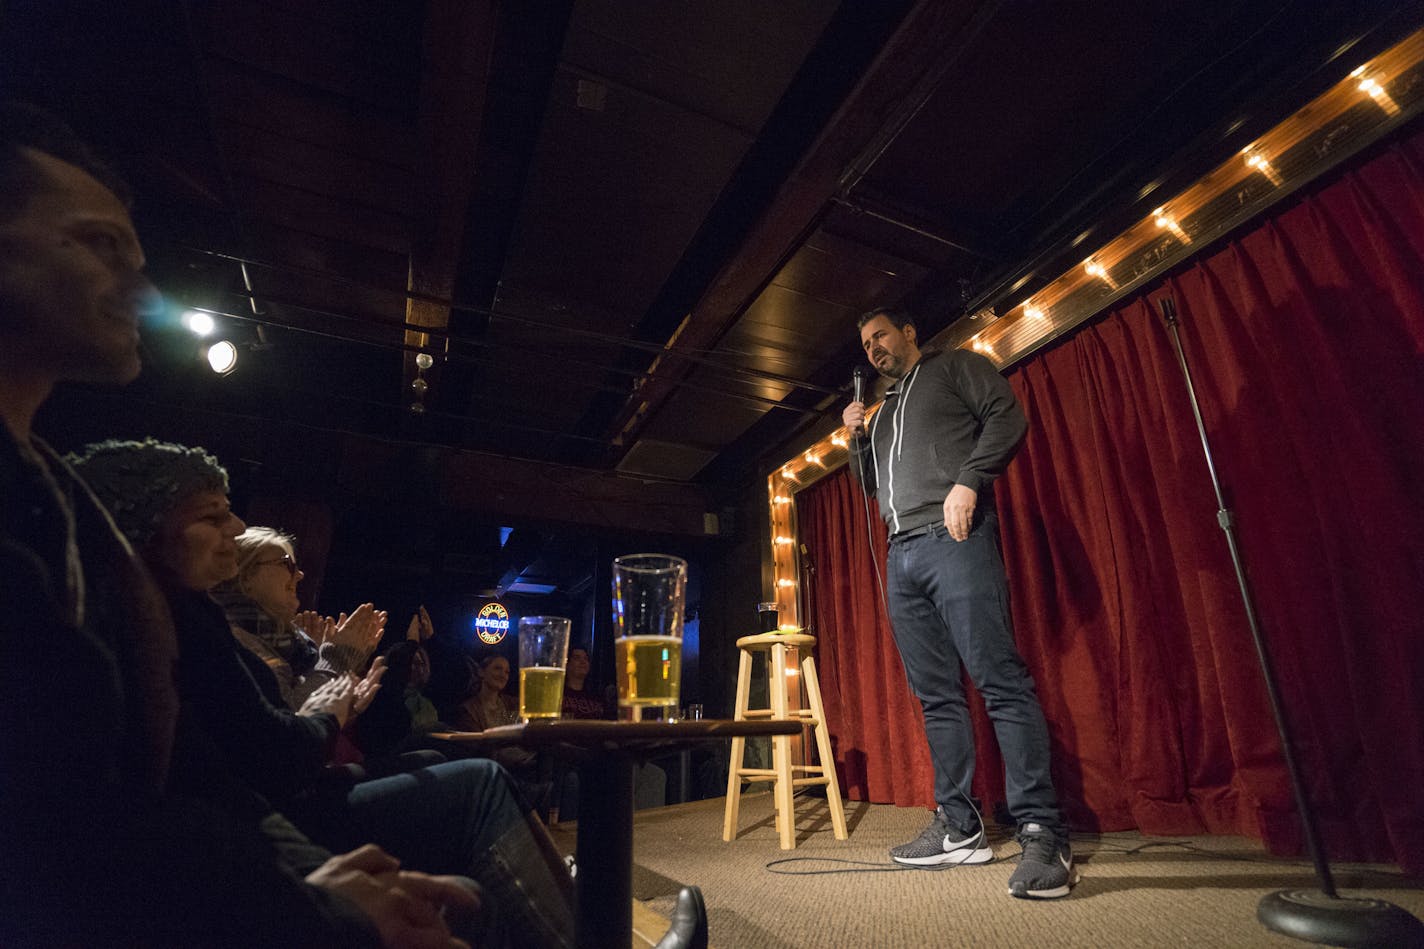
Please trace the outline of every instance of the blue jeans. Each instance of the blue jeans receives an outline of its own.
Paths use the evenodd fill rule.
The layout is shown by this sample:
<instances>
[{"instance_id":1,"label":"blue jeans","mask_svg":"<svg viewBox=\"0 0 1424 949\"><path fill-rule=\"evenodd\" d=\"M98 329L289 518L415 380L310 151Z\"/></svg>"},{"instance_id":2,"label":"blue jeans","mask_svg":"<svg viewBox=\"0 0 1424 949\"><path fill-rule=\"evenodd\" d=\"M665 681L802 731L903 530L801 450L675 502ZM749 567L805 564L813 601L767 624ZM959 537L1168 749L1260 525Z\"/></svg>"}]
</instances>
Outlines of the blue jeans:
<instances>
[{"instance_id":1,"label":"blue jeans","mask_svg":"<svg viewBox=\"0 0 1424 949\"><path fill-rule=\"evenodd\" d=\"M996 544L996 516L980 517L966 541L954 541L941 523L928 533L902 540L891 539L888 556L888 607L894 635L911 689L920 702L935 775L935 797L953 822L966 829L976 825L969 797L975 762L974 739L963 686L962 667L983 697L1005 762L1007 804L1018 825L1034 822L1065 836L1050 772L1050 747L1046 723L1029 673L1012 639L1006 574Z\"/></svg>"},{"instance_id":2,"label":"blue jeans","mask_svg":"<svg viewBox=\"0 0 1424 949\"><path fill-rule=\"evenodd\" d=\"M463 759L356 784L340 795L326 795L292 808L290 815L301 828L338 853L371 841L401 860L404 868L439 874L460 874L477 880L484 893L485 931L478 934L480 947L547 947L573 946L573 880L542 826L532 816L508 773L495 762L483 759Z\"/></svg>"}]
</instances>

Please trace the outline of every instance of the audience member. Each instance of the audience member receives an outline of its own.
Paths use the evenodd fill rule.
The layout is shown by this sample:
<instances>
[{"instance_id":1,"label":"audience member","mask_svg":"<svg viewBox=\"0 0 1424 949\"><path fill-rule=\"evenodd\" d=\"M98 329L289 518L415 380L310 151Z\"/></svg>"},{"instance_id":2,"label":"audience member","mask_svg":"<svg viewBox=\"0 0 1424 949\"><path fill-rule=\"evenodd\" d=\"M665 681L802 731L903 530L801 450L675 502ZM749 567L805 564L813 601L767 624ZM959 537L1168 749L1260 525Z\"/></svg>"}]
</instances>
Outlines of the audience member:
<instances>
[{"instance_id":1,"label":"audience member","mask_svg":"<svg viewBox=\"0 0 1424 949\"><path fill-rule=\"evenodd\" d=\"M318 686L347 673L362 674L384 630L386 615L368 603L360 605L351 615L334 619L309 611L301 614L297 586L304 575L297 564L293 537L268 527L248 527L238 539L238 574L214 588L211 595L223 608L238 642L268 665L276 676L284 703L295 711Z\"/></svg>"},{"instance_id":2,"label":"audience member","mask_svg":"<svg viewBox=\"0 0 1424 949\"><path fill-rule=\"evenodd\" d=\"M386 673L381 694L377 696L370 709L356 724L354 731L357 743L368 755L383 756L413 751L426 747L424 737L431 732L452 729L441 721L434 705L424 694L423 688L429 678L430 664L428 654L418 640L406 639L390 648L378 661L385 661Z\"/></svg>"},{"instance_id":3,"label":"audience member","mask_svg":"<svg viewBox=\"0 0 1424 949\"><path fill-rule=\"evenodd\" d=\"M127 383L139 373L138 319L156 300L124 198L125 189L62 122L32 107L0 102L0 576L0 704L0 944L7 946L273 947L457 947L442 916L473 908L475 895L458 881L400 870L398 862L372 845L336 857L307 840L258 797L231 779L192 709L180 700L172 682L177 643L163 598L89 489L32 431L35 415L58 382ZM201 797L179 793L174 776L205 785Z\"/></svg>"},{"instance_id":4,"label":"audience member","mask_svg":"<svg viewBox=\"0 0 1424 949\"><path fill-rule=\"evenodd\" d=\"M511 677L510 661L501 654L490 654L471 668L470 695L451 711L451 724L458 730L479 731L519 723L517 700L507 692ZM541 815L548 818L554 789L553 760L549 755L510 745L495 749L493 757L513 775Z\"/></svg>"},{"instance_id":5,"label":"audience member","mask_svg":"<svg viewBox=\"0 0 1424 949\"><path fill-rule=\"evenodd\" d=\"M561 717L573 719L611 719L615 717L615 710L608 708L606 694L589 688L588 681L591 669L589 652L581 646L571 646L568 654Z\"/></svg>"},{"instance_id":6,"label":"audience member","mask_svg":"<svg viewBox=\"0 0 1424 949\"><path fill-rule=\"evenodd\" d=\"M507 657L492 653L477 663L470 684L470 695L453 710L450 723L460 730L473 731L518 723L517 701L507 691L511 677L511 666Z\"/></svg>"},{"instance_id":7,"label":"audience member","mask_svg":"<svg viewBox=\"0 0 1424 949\"><path fill-rule=\"evenodd\" d=\"M114 513L116 523L149 566L167 598L179 636L179 693L196 707L233 770L319 841L341 848L372 840L409 864L431 872L466 874L481 883L498 929L484 939L488 945L559 946L572 940L571 884L567 870L540 825L529 816L507 774L489 761L463 760L340 788L319 783L305 718L269 702L253 676L266 677L270 692L276 689L266 664L245 661L223 612L207 592L237 573L237 538L245 526L229 509L226 471L204 450L152 441L111 441L89 447L74 463ZM341 722L355 700L356 681L349 675L322 687L333 691L330 716Z\"/></svg>"}]
</instances>

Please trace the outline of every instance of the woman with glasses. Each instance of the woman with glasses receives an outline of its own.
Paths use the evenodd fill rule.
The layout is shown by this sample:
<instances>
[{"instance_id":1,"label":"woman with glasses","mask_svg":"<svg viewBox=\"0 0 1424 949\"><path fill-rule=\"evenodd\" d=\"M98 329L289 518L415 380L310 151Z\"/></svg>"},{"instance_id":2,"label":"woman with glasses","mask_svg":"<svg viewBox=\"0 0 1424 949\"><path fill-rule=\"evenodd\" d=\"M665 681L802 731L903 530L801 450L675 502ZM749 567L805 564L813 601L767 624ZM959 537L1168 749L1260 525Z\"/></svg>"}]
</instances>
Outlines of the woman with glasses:
<instances>
[{"instance_id":1,"label":"woman with glasses","mask_svg":"<svg viewBox=\"0 0 1424 949\"><path fill-rule=\"evenodd\" d=\"M348 673L361 675L384 630L387 615L368 602L334 620L311 612L301 613L297 585L304 576L297 564L293 536L268 527L248 527L237 539L238 575L214 588L211 595L222 606L238 642L268 665L276 676L284 703L294 710L300 709L308 697L319 687Z\"/></svg>"}]
</instances>

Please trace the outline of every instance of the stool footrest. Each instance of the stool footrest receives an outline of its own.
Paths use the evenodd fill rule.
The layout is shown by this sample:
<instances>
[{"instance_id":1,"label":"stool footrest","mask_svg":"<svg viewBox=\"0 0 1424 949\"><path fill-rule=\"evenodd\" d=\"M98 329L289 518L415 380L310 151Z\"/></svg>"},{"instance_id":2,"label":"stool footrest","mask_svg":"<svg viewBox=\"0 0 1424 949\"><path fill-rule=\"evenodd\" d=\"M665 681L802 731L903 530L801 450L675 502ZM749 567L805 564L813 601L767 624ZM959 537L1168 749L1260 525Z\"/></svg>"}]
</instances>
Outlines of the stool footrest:
<instances>
[{"instance_id":1,"label":"stool footrest","mask_svg":"<svg viewBox=\"0 0 1424 949\"><path fill-rule=\"evenodd\" d=\"M813 725L820 724L820 720L814 716L813 712L809 709L789 710L786 716L779 717L775 716L774 710L766 709L749 709L742 713L742 717L735 720L770 718L778 720L794 721L798 720L806 724Z\"/></svg>"},{"instance_id":2,"label":"stool footrest","mask_svg":"<svg viewBox=\"0 0 1424 949\"><path fill-rule=\"evenodd\" d=\"M739 768L736 773L742 778L751 779L774 779L777 772L773 769ZM817 776L808 780L823 781L827 780L825 768L819 766L792 766L791 771Z\"/></svg>"}]
</instances>

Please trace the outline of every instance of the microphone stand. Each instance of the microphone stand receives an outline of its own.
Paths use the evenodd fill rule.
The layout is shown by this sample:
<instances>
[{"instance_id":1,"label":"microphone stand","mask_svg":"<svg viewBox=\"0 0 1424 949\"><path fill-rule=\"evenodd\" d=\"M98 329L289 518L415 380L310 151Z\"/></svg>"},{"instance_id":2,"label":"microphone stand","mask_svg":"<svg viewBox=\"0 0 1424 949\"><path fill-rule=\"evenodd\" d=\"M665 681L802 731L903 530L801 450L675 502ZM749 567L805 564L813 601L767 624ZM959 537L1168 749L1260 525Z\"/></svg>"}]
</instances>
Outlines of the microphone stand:
<instances>
[{"instance_id":1,"label":"microphone stand","mask_svg":"<svg viewBox=\"0 0 1424 949\"><path fill-rule=\"evenodd\" d=\"M1258 904L1257 918L1266 928L1303 941L1350 947L1389 947L1424 946L1424 923L1396 905L1380 900L1338 896L1305 789L1267 646L1260 629L1254 603L1235 534L1233 513L1226 505L1179 332L1175 300L1169 296L1158 299L1158 306L1169 330L1184 379L1218 506L1217 520L1226 537L1243 604L1281 744L1283 756L1304 831L1304 839L1315 868L1319 890L1282 890L1265 895Z\"/></svg>"}]
</instances>

